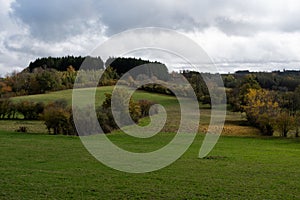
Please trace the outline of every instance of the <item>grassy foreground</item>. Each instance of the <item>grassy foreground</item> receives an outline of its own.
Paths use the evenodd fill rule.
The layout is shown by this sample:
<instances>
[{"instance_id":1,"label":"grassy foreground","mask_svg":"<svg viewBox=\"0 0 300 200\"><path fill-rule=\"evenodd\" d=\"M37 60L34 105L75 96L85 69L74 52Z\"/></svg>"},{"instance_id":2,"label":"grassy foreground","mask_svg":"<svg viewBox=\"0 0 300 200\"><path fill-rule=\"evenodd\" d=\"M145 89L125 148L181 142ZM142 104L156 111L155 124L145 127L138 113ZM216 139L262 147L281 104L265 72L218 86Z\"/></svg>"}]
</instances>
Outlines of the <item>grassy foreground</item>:
<instances>
[{"instance_id":1,"label":"grassy foreground","mask_svg":"<svg viewBox=\"0 0 300 200\"><path fill-rule=\"evenodd\" d=\"M158 171L142 174L132 174L116 171L105 166L93 158L82 145L79 138L67 136L55 136L40 134L27 134L0 131L0 146L1 150L0 159L0 199L128 199L269 199L300 199L300 141L293 139L271 138L221 137L218 143L210 155L209 159L202 159L196 158L204 136L198 135L190 148L179 160L167 167ZM136 139L131 139L119 133L109 135L110 139L121 146L126 146L130 149L155 149L163 143L169 141L171 134L167 134L151 138L149 142L140 142Z\"/></svg>"}]
</instances>

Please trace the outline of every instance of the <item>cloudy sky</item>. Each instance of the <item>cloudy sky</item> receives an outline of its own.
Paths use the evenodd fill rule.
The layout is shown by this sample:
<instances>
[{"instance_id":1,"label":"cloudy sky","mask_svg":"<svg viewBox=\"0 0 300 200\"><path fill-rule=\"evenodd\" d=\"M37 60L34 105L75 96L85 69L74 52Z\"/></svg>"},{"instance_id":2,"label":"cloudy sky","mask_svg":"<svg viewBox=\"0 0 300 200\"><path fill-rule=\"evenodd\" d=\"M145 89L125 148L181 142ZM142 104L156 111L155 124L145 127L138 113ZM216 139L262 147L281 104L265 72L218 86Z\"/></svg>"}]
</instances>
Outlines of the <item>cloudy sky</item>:
<instances>
[{"instance_id":1,"label":"cloudy sky","mask_svg":"<svg viewBox=\"0 0 300 200\"><path fill-rule=\"evenodd\" d=\"M208 54L216 64L221 72L232 72L239 69L249 69L255 71L261 70L300 69L300 2L296 0L252 0L247 1L235 0L187 0L183 1L169 0L125 0L121 1L113 0L55 0L49 1L27 0L0 0L0 76L15 70L20 70L38 57L51 56L80 55L87 55L99 44L111 36L127 29L146 27L163 27L180 31L198 43Z\"/></svg>"}]
</instances>

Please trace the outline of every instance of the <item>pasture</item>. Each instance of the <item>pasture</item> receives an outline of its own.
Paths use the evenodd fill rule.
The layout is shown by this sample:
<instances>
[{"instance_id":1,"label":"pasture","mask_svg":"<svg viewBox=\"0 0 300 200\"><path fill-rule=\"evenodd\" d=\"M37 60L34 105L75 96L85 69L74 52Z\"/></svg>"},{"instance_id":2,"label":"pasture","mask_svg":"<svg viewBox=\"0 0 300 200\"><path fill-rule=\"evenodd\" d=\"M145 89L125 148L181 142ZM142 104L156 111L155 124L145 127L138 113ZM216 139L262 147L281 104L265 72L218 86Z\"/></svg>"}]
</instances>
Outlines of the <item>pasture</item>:
<instances>
[{"instance_id":1,"label":"pasture","mask_svg":"<svg viewBox=\"0 0 300 200\"><path fill-rule=\"evenodd\" d=\"M223 134L212 152L204 159L197 158L204 136L204 132L210 118L210 112L205 105L200 105L201 111L200 129L193 143L185 154L172 164L160 170L148 173L136 174L124 173L110 168L97 161L85 148L78 137L58 135L48 135L44 125L42 121L4 120L0 121L0 171L0 199L153 199L300 199L300 140L293 138L263 137L259 136L258 130L245 125L245 119L239 113L227 112L226 121ZM145 139L141 139L130 137L119 131L107 135L112 142L125 149L135 152L149 152L160 148L167 144L173 137L178 119L178 103L174 97L137 91L134 95L133 99L148 99L164 105L171 116L162 132L155 136ZM12 101L27 100L48 102L63 98L71 104L71 89L42 95L37 95L14 98ZM110 92L113 87L101 87L97 91L98 106L103 101L105 92ZM18 133L14 131L21 126L27 126L29 133ZM149 118L143 118L139 124L143 125L149 123ZM84 98L84 92L89 89L82 89Z\"/></svg>"},{"instance_id":2,"label":"pasture","mask_svg":"<svg viewBox=\"0 0 300 200\"><path fill-rule=\"evenodd\" d=\"M140 174L132 174L116 171L105 166L92 157L82 145L79 138L70 136L57 136L41 134L29 134L1 131L0 136L1 153L0 158L1 179L0 184L0 199L136 199L275 199L300 199L300 193L300 155L300 141L295 139L243 137L221 137L215 148L205 160L197 158L198 153L203 137L199 135L186 153L174 163L167 167L155 172ZM135 150L145 150L156 149L168 142L172 134L163 132L160 137L154 137L142 142L128 137L118 132L109 135L110 139L117 144Z\"/></svg>"}]
</instances>

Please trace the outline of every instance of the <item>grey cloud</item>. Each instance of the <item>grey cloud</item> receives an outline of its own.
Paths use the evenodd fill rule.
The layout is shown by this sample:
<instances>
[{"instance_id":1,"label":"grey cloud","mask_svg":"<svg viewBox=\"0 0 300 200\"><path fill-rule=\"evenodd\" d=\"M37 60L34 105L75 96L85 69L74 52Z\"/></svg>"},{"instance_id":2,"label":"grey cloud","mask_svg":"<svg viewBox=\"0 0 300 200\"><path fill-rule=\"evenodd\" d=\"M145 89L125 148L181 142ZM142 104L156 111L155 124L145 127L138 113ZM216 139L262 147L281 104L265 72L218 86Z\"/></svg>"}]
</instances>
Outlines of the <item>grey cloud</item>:
<instances>
[{"instance_id":1,"label":"grey cloud","mask_svg":"<svg viewBox=\"0 0 300 200\"><path fill-rule=\"evenodd\" d=\"M0 48L1 54L0 67L7 66L19 66L23 67L32 59L42 56L62 56L66 54L84 54L89 51L104 38L128 29L152 26L175 29L187 34L192 33L201 35L199 42L205 43L209 50L210 55L216 60L224 58L236 62L240 61L245 62L251 61L265 63L275 59L286 61L294 59L299 61L300 10L300 3L296 0L267 0L263 1L257 0L246 1L236 0L187 0L183 1L163 0L66 0L39 1L34 0L13 0L12 8L8 0L0 8Z\"/></svg>"},{"instance_id":2,"label":"grey cloud","mask_svg":"<svg viewBox=\"0 0 300 200\"><path fill-rule=\"evenodd\" d=\"M95 25L101 26L100 18L98 14L93 6L93 1L89 0L85 1L75 0L59 1L61 0L45 1L28 0L26 1L18 1L13 4L14 15L19 18L22 22L28 26L30 32L33 37L38 38L45 41L62 41L66 39L71 36L77 35L82 33L90 28L90 26ZM93 22L91 25L91 21Z\"/></svg>"},{"instance_id":3,"label":"grey cloud","mask_svg":"<svg viewBox=\"0 0 300 200\"><path fill-rule=\"evenodd\" d=\"M120 1L115 0L109 1L105 1L103 0L98 3L99 8L106 8L101 10L102 20L108 27L108 35L113 34L132 28L144 27L148 26L152 26L176 29L191 30L195 27L202 28L207 27L208 23L204 17L202 19L201 17L195 18L195 14L198 15L204 15L209 11L202 12L204 8L200 7L196 13L190 12L190 7L186 8L186 2L182 6L182 2L178 1L165 1L151 0L153 1L146 0L138 1L134 0ZM196 0L193 2L197 4Z\"/></svg>"},{"instance_id":4,"label":"grey cloud","mask_svg":"<svg viewBox=\"0 0 300 200\"><path fill-rule=\"evenodd\" d=\"M15 15L28 25L32 35L43 40L52 41L64 40L70 36L82 33L92 25L88 21L97 21L97 25L107 27L106 35L111 35L128 29L141 27L152 26L185 30L191 30L196 29L200 31L210 26L215 26L227 34L232 35L250 35L260 31L275 29L282 29L282 31L291 31L300 30L298 18L289 15L295 15L299 12L292 12L291 14L277 2L271 1L260 2L256 1L222 0L204 0L200 1L194 0L178 1L162 0L128 0L124 1L112 0L89 0L85 1L81 0L72 0L62 1L58 0L46 1L26 0L28 1L17 1L13 7ZM239 19L241 17L250 18L250 21ZM275 19L275 16L282 16ZM289 3L284 1L285 5Z\"/></svg>"},{"instance_id":5,"label":"grey cloud","mask_svg":"<svg viewBox=\"0 0 300 200\"><path fill-rule=\"evenodd\" d=\"M100 1L99 6L107 8L101 11L103 22L108 26L108 30L110 34L119 32L129 28L134 28L144 26L157 26L169 28L177 28L187 30L192 30L195 28L201 31L209 26L215 26L227 34L232 35L252 35L258 32L267 30L288 31L300 31L298 24L300 18L299 13L300 8L298 2L282 1L255 1L223 0L225 1L218 0L214 1L208 0L198 1L194 0L178 1L158 1L154 0L150 1L145 0L137 1L132 0L122 1L111 0L113 1ZM293 7L295 11L291 13L289 7Z\"/></svg>"},{"instance_id":6,"label":"grey cloud","mask_svg":"<svg viewBox=\"0 0 300 200\"><path fill-rule=\"evenodd\" d=\"M220 29L220 30L228 35L233 35L250 36L262 30L262 28L260 24L250 23L249 22L233 20L227 17L217 17L215 20L214 25ZM264 30L267 27L263 27Z\"/></svg>"}]
</instances>

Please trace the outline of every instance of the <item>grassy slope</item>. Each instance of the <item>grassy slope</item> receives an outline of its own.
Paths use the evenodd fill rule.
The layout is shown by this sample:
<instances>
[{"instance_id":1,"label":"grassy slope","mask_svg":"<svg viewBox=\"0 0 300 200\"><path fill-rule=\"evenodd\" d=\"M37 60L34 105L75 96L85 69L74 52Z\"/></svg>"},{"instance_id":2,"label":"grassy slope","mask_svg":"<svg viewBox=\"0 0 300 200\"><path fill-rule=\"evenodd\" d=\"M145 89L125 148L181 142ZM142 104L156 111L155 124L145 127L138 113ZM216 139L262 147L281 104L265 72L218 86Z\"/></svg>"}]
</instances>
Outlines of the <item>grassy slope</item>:
<instances>
[{"instance_id":1,"label":"grassy slope","mask_svg":"<svg viewBox=\"0 0 300 200\"><path fill-rule=\"evenodd\" d=\"M66 99L71 105L72 99L72 89L68 89L70 90L64 90L55 92L51 92L47 94L41 94L16 97L12 98L13 101L18 101L25 100L39 102L43 102L47 103L59 99ZM133 97L135 100L140 99L145 99L162 102L166 105L172 104L172 103L176 102L175 98L170 96L151 93L149 93L141 91L137 91L134 95ZM107 86L105 87L98 87L97 90L96 99L96 103L97 105L101 105L101 104L105 98L105 93L109 93L113 90L113 86ZM90 91L94 89L90 88L85 88L83 89L77 89L81 92L80 99L81 97L84 102L86 93Z\"/></svg>"},{"instance_id":2,"label":"grassy slope","mask_svg":"<svg viewBox=\"0 0 300 200\"><path fill-rule=\"evenodd\" d=\"M129 174L113 170L101 164L88 153L77 137L57 136L0 132L0 145L1 149L0 160L0 199L65 199L69 198L82 199L189 199L300 199L300 170L299 166L300 160L300 141L295 139L222 137L210 155L221 157L214 159L199 159L197 156L203 136L198 135L195 141L183 157L164 169L154 172L143 174ZM130 149L149 150L161 146L157 144L167 143L170 138L168 134L150 139L150 142L140 142L136 139L131 139L119 133L109 135L111 140L122 146L126 145Z\"/></svg>"}]
</instances>

